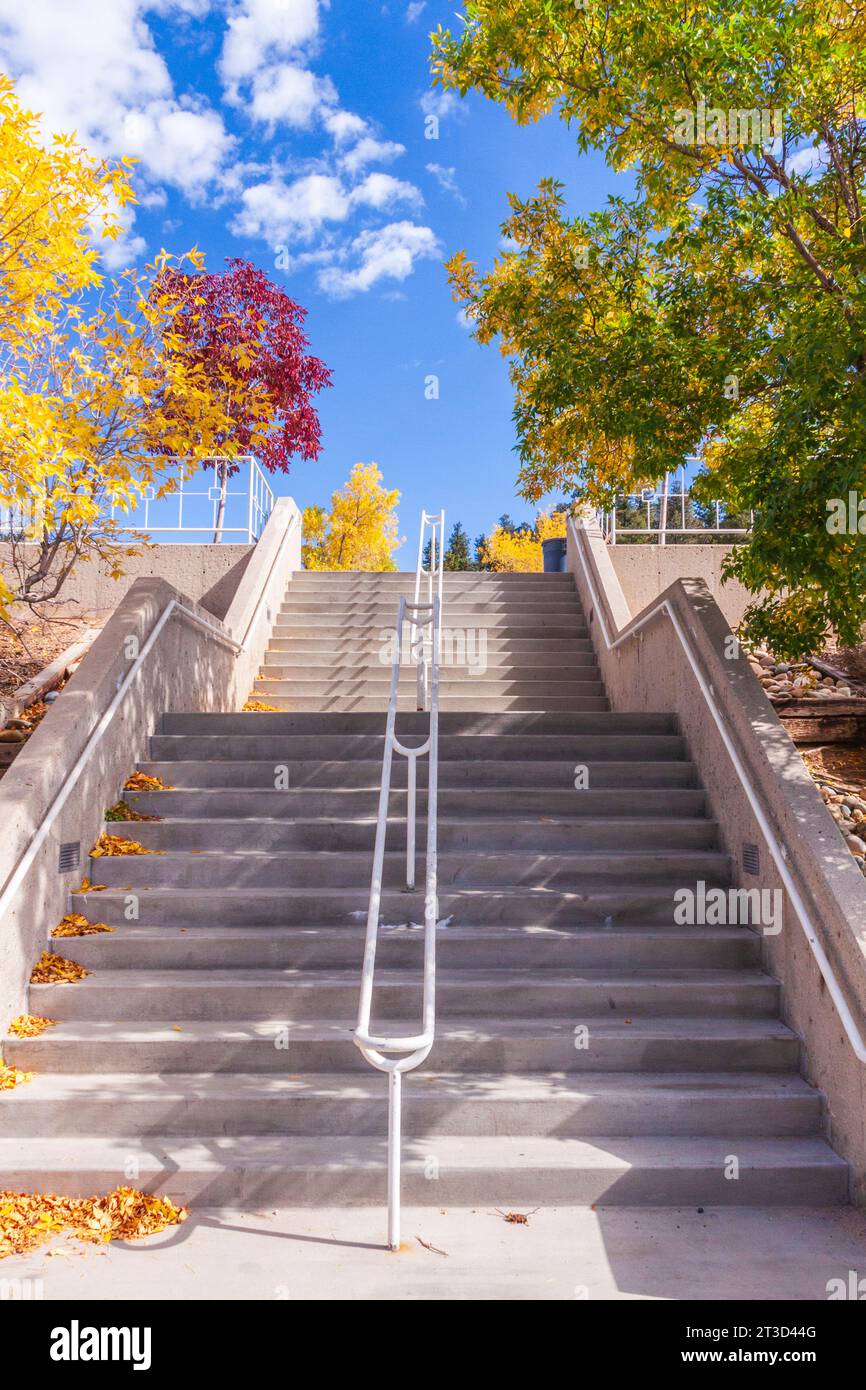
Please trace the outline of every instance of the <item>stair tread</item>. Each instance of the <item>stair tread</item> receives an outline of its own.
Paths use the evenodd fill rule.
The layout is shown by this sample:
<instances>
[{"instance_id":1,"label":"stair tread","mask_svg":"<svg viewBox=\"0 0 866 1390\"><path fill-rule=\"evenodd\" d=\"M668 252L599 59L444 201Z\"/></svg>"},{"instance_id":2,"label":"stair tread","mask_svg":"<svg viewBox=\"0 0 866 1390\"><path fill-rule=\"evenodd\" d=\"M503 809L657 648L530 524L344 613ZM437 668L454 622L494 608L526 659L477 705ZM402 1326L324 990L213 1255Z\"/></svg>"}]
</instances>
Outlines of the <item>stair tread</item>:
<instances>
[{"instance_id":1,"label":"stair tread","mask_svg":"<svg viewBox=\"0 0 866 1390\"><path fill-rule=\"evenodd\" d=\"M114 1020L63 1020L39 1037L25 1040L28 1048L39 1051L58 1042L106 1040L142 1043L153 1041L219 1041L240 1042L256 1038L270 1041L287 1026L284 1018L259 1020L183 1021L181 1027L166 1020L146 1021ZM671 1017L648 1016L636 1019L631 1023L604 1015L592 1021L594 1036L686 1040L699 1040L771 1038L788 1040L796 1036L786 1024L772 1017L682 1015ZM515 1018L506 1020L448 1016L437 1023L437 1039L458 1038L513 1040L574 1036L574 1017ZM341 1020L304 1018L292 1024L291 1035L293 1041L340 1041L353 1048L351 1027Z\"/></svg>"},{"instance_id":2,"label":"stair tread","mask_svg":"<svg viewBox=\"0 0 866 1390\"><path fill-rule=\"evenodd\" d=\"M651 1103L660 1098L734 1096L764 1100L778 1097L820 1099L820 1093L796 1073L727 1072L629 1073L599 1072L528 1074L501 1072L452 1073L423 1070L415 1072L407 1086L405 1100L430 1093L459 1100L548 1100L562 1097L633 1096ZM162 1099L219 1096L323 1096L335 1099L365 1098L381 1101L386 1081L372 1069L368 1072L315 1072L286 1075L252 1072L129 1073L101 1072L99 1076L99 1100L108 1103L115 1099ZM93 1073L36 1074L31 1082L10 1092L3 1104L26 1106L31 1102L93 1095Z\"/></svg>"},{"instance_id":3,"label":"stair tread","mask_svg":"<svg viewBox=\"0 0 866 1390\"><path fill-rule=\"evenodd\" d=\"M713 942L735 939L761 939L751 927L743 925L702 926L614 925L608 928L579 926L571 929L531 923L519 926L496 924L485 926L450 925L444 929L449 940L508 943L530 940L542 946L556 942L622 939L670 941L698 939ZM207 926L173 927L163 924L149 926L125 923L110 934L62 939L62 950L70 949L72 942L85 941L89 944L109 947L126 941L143 940L157 946L160 941L182 938L193 941L261 940L362 941L365 933L365 921L359 920L353 925L340 924L308 926L253 924L241 926L214 923ZM386 930L385 937L418 935L418 929L407 925ZM55 949L60 949L60 939L49 938Z\"/></svg>"},{"instance_id":4,"label":"stair tread","mask_svg":"<svg viewBox=\"0 0 866 1390\"><path fill-rule=\"evenodd\" d=\"M726 1161L735 1143L741 1174L749 1169L828 1168L844 1172L847 1166L822 1138L807 1136L778 1138L653 1136L582 1139L538 1136L442 1136L436 1136L436 1154L441 1170L488 1170L539 1168L561 1170L587 1168L618 1173L635 1168L669 1170L696 1168L718 1170ZM266 1135L209 1136L205 1142L153 1135L133 1137L0 1138L0 1172L47 1169L53 1172L89 1164L121 1171L135 1153L142 1176L169 1167L161 1186L171 1191L171 1172L201 1169L218 1172L228 1162L240 1162L251 1169L323 1167L334 1170L382 1167L388 1140L347 1135L305 1137ZM404 1172L424 1167L429 1159L430 1139L403 1138Z\"/></svg>"},{"instance_id":5,"label":"stair tread","mask_svg":"<svg viewBox=\"0 0 866 1390\"><path fill-rule=\"evenodd\" d=\"M778 984L773 977L755 968L706 968L618 970L614 973L601 967L577 968L546 967L534 970L523 967L498 966L494 967L437 970L437 984L443 987L459 985L477 987L485 984L548 985L557 989L584 984L617 987L651 984L688 984L698 988L714 985L747 985L774 987ZM75 984L77 990L113 990L119 988L160 988L181 984L189 991L211 988L215 985L252 988L284 984L310 989L333 985L348 985L354 989L358 987L357 968L313 969L306 967L273 966L269 967L235 967L228 971L221 969L146 969L121 970L101 969ZM404 969L379 969L376 973L377 986L421 986L421 971L408 967ZM69 986L63 983L31 985L31 991L66 990Z\"/></svg>"}]
</instances>

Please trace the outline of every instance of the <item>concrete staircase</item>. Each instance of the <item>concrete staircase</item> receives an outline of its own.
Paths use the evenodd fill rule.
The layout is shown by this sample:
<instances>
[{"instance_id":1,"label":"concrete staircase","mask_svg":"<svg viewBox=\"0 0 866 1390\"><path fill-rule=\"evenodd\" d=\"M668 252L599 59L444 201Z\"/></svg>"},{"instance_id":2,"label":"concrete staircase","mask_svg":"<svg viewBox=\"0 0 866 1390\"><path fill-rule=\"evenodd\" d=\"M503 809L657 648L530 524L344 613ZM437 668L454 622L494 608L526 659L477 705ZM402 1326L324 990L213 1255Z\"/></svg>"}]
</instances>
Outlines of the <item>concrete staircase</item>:
<instances>
[{"instance_id":1,"label":"concrete staircase","mask_svg":"<svg viewBox=\"0 0 866 1390\"><path fill-rule=\"evenodd\" d=\"M759 938L748 929L673 926L673 891L698 880L725 886L731 873L683 740L666 714L628 715L609 712L570 576L469 576L446 580L446 627L487 631L488 670L477 677L456 665L446 672L440 730L440 909L437 1042L425 1067L407 1078L404 1101L404 1198L418 1204L830 1204L846 1200L848 1170L823 1139L823 1097L799 1076L799 1039L780 1021L778 985L759 968ZM61 1021L37 1039L5 1041L5 1059L36 1073L32 1082L1 1097L0 1186L87 1193L129 1180L205 1205L385 1203L386 1083L353 1046L389 671L377 658L381 635L411 577L301 575L293 581L256 694L285 714L166 714L142 769L175 788L126 798L161 821L109 826L161 853L92 861L89 876L104 890L73 895L72 909L115 926L114 933L49 943L94 972L78 985L31 986L29 1010ZM400 889L404 826L390 826L374 1020L420 1018L422 905ZM414 672L407 667L398 732L422 740L428 717L413 713ZM405 761L396 759L392 813L405 814ZM589 789L575 789L577 766L588 768Z\"/></svg>"}]
</instances>

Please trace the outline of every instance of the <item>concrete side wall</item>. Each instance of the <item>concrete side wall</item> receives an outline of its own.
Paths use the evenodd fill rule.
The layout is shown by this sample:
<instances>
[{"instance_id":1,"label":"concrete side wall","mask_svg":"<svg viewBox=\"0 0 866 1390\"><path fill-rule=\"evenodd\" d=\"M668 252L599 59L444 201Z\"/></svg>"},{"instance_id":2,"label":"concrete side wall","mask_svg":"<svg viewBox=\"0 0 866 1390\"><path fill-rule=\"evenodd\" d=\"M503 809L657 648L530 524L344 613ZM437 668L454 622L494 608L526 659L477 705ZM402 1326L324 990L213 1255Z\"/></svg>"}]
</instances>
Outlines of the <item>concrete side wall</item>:
<instances>
[{"instance_id":1,"label":"concrete side wall","mask_svg":"<svg viewBox=\"0 0 866 1390\"><path fill-rule=\"evenodd\" d=\"M113 611L135 581L142 578L161 579L200 604L216 616L223 618L255 547L247 545L181 544L155 544L142 549L140 554L129 557L121 554L123 547L118 547L118 561L124 572L120 578L113 579L98 562L80 562L72 571L59 596L61 602L79 607L82 612L93 613ZM10 550L8 542L0 543L0 572L8 569Z\"/></svg>"},{"instance_id":2,"label":"concrete side wall","mask_svg":"<svg viewBox=\"0 0 866 1390\"><path fill-rule=\"evenodd\" d=\"M827 1095L829 1141L851 1163L854 1201L866 1206L866 1067L857 1058L768 848L767 842L670 617L659 611L642 627L640 613L633 621L612 560L600 533L585 523L570 524L567 561L581 595L613 709L675 712L705 787L739 886L783 891L784 921L777 935L762 937L766 968L782 982L784 1018L803 1040L803 1072ZM693 644L696 662L727 733L741 759L813 925L862 1036L866 1036L866 899L862 878L793 745L744 658L730 654L730 627L704 581L684 578L665 591L664 598ZM742 874L743 844L759 845L761 872L757 878ZM610 651L603 629L611 643L623 635L623 643Z\"/></svg>"},{"instance_id":3,"label":"concrete side wall","mask_svg":"<svg viewBox=\"0 0 866 1390\"><path fill-rule=\"evenodd\" d=\"M88 851L99 833L105 807L114 802L136 762L146 756L147 742L165 711L230 711L240 709L253 684L290 576L300 567L300 514L290 498L279 499L222 624L163 579L141 578L133 583L70 682L0 783L0 1012L0 1028L23 1009L30 970L45 944L47 931L68 911L68 893L90 870ZM119 690L172 600L196 611L219 632L206 632L177 611L166 621L100 737L95 737ZM81 867L74 873L58 873L59 846L71 842L81 846ZM239 654L227 640L229 634L244 646ZM93 740L92 752L82 767L78 761Z\"/></svg>"},{"instance_id":4,"label":"concrete side wall","mask_svg":"<svg viewBox=\"0 0 866 1390\"><path fill-rule=\"evenodd\" d=\"M637 614L678 579L697 578L703 580L731 627L736 628L753 596L737 581L721 582L722 562L734 547L727 545L697 544L664 546L624 543L609 547L610 559L631 613Z\"/></svg>"}]
</instances>

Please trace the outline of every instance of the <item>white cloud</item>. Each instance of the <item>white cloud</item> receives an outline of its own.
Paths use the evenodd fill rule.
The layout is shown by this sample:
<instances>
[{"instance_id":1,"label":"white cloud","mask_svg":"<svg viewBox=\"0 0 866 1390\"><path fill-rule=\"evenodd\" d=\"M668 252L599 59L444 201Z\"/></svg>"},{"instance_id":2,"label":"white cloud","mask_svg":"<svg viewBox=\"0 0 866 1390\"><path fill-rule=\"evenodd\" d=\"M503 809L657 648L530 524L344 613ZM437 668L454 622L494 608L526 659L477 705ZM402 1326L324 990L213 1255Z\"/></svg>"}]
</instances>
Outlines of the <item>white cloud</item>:
<instances>
[{"instance_id":1,"label":"white cloud","mask_svg":"<svg viewBox=\"0 0 866 1390\"><path fill-rule=\"evenodd\" d=\"M436 163L427 163L426 170L435 177L443 191L449 194L463 207L467 207L467 201L457 183L456 176L456 170L453 166L445 167Z\"/></svg>"},{"instance_id":2,"label":"white cloud","mask_svg":"<svg viewBox=\"0 0 866 1390\"><path fill-rule=\"evenodd\" d=\"M273 246L298 239L307 241L328 222L343 222L350 212L350 199L339 179L331 175L311 174L288 184L276 177L245 189L241 197L242 208L229 226L236 235L261 238Z\"/></svg>"},{"instance_id":3,"label":"white cloud","mask_svg":"<svg viewBox=\"0 0 866 1390\"><path fill-rule=\"evenodd\" d=\"M338 145L342 144L351 139L357 139L368 130L367 122L354 113L344 110L337 110L326 115L323 123Z\"/></svg>"},{"instance_id":4,"label":"white cloud","mask_svg":"<svg viewBox=\"0 0 866 1390\"><path fill-rule=\"evenodd\" d=\"M365 136L350 151L341 158L341 165L349 174L355 174L370 164L376 162L389 162L403 155L406 151L405 146L396 142L378 140L370 136Z\"/></svg>"},{"instance_id":5,"label":"white cloud","mask_svg":"<svg viewBox=\"0 0 866 1390\"><path fill-rule=\"evenodd\" d=\"M337 299L368 291L381 280L386 279L402 282L413 272L416 261L420 259L434 259L441 255L441 247L432 229L405 221L390 224L380 229L365 231L355 238L347 249L347 258L354 262L351 268L329 267L321 272L318 278L320 287Z\"/></svg>"},{"instance_id":6,"label":"white cloud","mask_svg":"<svg viewBox=\"0 0 866 1390\"><path fill-rule=\"evenodd\" d=\"M408 6L406 11L405 18L407 24L414 24L420 17L426 8L426 0L413 0Z\"/></svg>"},{"instance_id":7,"label":"white cloud","mask_svg":"<svg viewBox=\"0 0 866 1390\"><path fill-rule=\"evenodd\" d=\"M363 181L352 190L350 197L351 203L365 205L378 210L392 207L401 202L416 206L422 205L424 201L419 189L409 182L403 181L381 171L377 171L369 174Z\"/></svg>"},{"instance_id":8,"label":"white cloud","mask_svg":"<svg viewBox=\"0 0 866 1390\"><path fill-rule=\"evenodd\" d=\"M254 78L251 99L248 110L253 119L272 125L279 121L300 129L309 128L315 118L325 109L336 104L337 94L332 82L327 77L319 78L311 70L292 64L282 64L265 69Z\"/></svg>"},{"instance_id":9,"label":"white cloud","mask_svg":"<svg viewBox=\"0 0 866 1390\"><path fill-rule=\"evenodd\" d=\"M235 7L229 19L220 62L220 72L229 89L235 88L239 82L252 77L268 63L291 55L304 47L317 37L319 28L319 0L242 0Z\"/></svg>"},{"instance_id":10,"label":"white cloud","mask_svg":"<svg viewBox=\"0 0 866 1390\"><path fill-rule=\"evenodd\" d=\"M196 196L204 187L218 176L235 143L226 130L219 114L209 109L200 110L182 109L172 102L154 102L139 110L126 113L121 124L119 137L123 151L138 158L153 177L181 188L189 195Z\"/></svg>"},{"instance_id":11,"label":"white cloud","mask_svg":"<svg viewBox=\"0 0 866 1390\"><path fill-rule=\"evenodd\" d=\"M46 131L73 133L97 155L116 157L126 154L138 156L143 174L194 192L215 175L235 145L219 114L203 101L178 101L166 63L156 49L144 16L149 9L167 10L176 0L162 0L156 7L147 0L75 0L40 0L39 4L21 5L18 0L0 0L0 66L14 78L22 103L41 113ZM199 12L189 0L176 1L186 13Z\"/></svg>"},{"instance_id":12,"label":"white cloud","mask_svg":"<svg viewBox=\"0 0 866 1390\"><path fill-rule=\"evenodd\" d=\"M453 91L436 88L425 92L421 98L419 104L425 116L434 116L440 120L465 109L459 98Z\"/></svg>"}]
</instances>

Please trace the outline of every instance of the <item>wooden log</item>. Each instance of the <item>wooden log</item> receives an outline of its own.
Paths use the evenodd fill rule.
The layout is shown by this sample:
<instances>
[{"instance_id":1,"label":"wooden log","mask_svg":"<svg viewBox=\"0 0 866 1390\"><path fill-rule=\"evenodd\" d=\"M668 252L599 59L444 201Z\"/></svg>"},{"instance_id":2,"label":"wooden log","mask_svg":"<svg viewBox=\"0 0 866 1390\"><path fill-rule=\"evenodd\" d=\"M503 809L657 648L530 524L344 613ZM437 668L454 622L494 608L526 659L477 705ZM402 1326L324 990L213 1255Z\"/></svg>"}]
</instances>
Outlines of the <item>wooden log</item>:
<instances>
[{"instance_id":1,"label":"wooden log","mask_svg":"<svg viewBox=\"0 0 866 1390\"><path fill-rule=\"evenodd\" d=\"M77 665L86 653L101 630L100 628L89 628L53 661L34 677L16 690L13 697L14 710L6 718L15 717L59 683L71 665Z\"/></svg>"},{"instance_id":2,"label":"wooden log","mask_svg":"<svg viewBox=\"0 0 866 1390\"><path fill-rule=\"evenodd\" d=\"M792 699L775 705L776 711L795 744L854 743L866 742L866 699L845 698L841 699L807 701Z\"/></svg>"}]
</instances>

